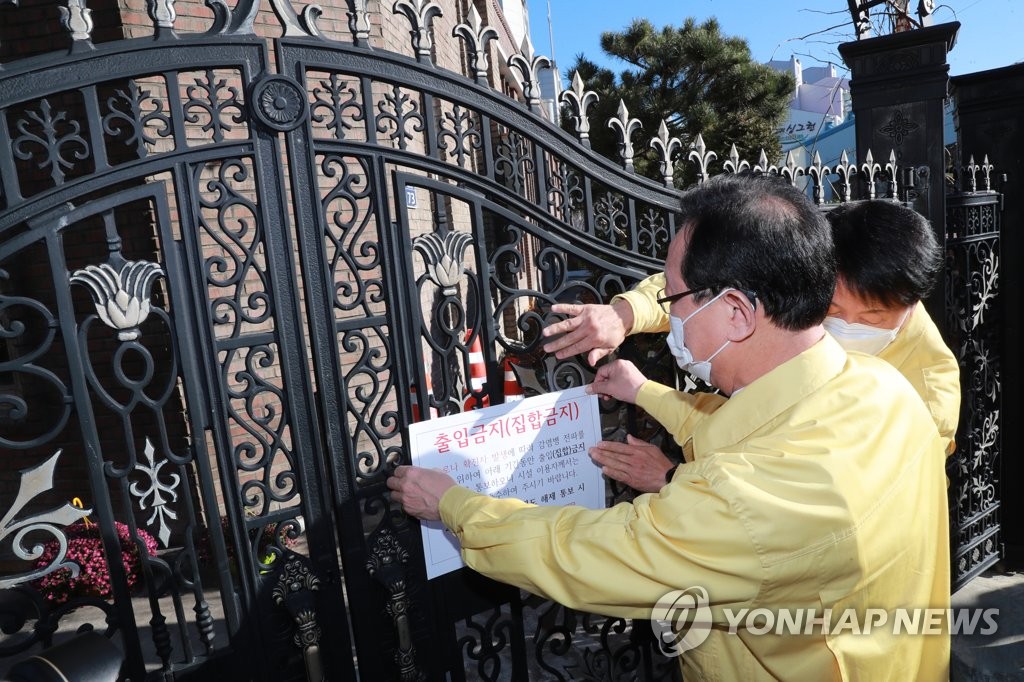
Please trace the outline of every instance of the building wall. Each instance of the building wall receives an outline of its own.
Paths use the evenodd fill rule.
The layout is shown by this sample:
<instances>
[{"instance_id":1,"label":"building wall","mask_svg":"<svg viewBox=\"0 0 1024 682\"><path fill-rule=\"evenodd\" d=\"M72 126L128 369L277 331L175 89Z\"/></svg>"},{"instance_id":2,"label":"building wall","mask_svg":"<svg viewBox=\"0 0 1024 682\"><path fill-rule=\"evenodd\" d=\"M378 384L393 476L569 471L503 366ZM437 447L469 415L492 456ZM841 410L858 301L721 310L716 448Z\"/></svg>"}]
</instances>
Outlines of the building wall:
<instances>
[{"instance_id":1,"label":"building wall","mask_svg":"<svg viewBox=\"0 0 1024 682\"><path fill-rule=\"evenodd\" d=\"M23 0L18 7L0 6L0 62L10 62L36 54L67 49L71 43L60 23L58 6L38 0ZM90 0L94 44L125 38L147 39L154 33L145 0ZM491 43L490 86L513 97L521 97L519 85L503 63L518 45L511 27L528 27L524 2L515 6L516 18L511 24L505 20L497 0L475 0L483 22L498 28L499 40ZM53 491L34 500L31 508L51 508L74 497L83 498L86 507L92 506L87 483L88 473L81 445L75 443L78 425L73 419L66 428L68 439ZM468 75L468 63L463 42L451 34L455 25L466 20L471 0L437 0L444 13L433 21L433 60L437 67ZM414 57L408 18L392 13L393 2L368 1L370 28L371 47ZM409 211L412 236L436 229L440 208L450 224L467 230L470 215L465 205L451 202L439 207L439 200L420 191L420 201ZM0 479L0 499L13 499L19 479L15 472L35 465L53 451L52 442L39 451L25 450L4 457ZM175 3L175 30L181 35L206 31L213 25L214 13L200 0ZM348 5L344 0L328 0L319 4L324 11L317 24L328 38L349 42ZM76 267L105 261L108 247L101 231L78 232L80 242L68 245ZM116 461L125 452L124 433L115 415L98 415L103 456ZM124 252L134 259L161 261L150 224L134 232L140 240L125 243ZM26 263L3 287L15 291L31 290L31 281L49 274L43 253L38 264ZM174 449L186 447L189 436L180 399L176 407L167 410ZM255 33L269 39L281 35L280 24L267 3L254 20ZM166 101L168 92L162 75L136 80L137 86ZM219 68L213 75L245 95L240 73ZM228 435L235 447L251 438L245 424L234 422ZM250 168L249 179L233 189L246 198L255 201L254 169ZM221 248L209 234L204 234L202 249L205 256L216 256ZM254 410L282 410L269 394L263 395ZM166 137L154 136L151 151L167 151L173 141ZM187 129L189 139L200 140L204 137L201 120ZM255 277L238 285L248 291L259 291L265 284ZM279 366L261 377L280 387L282 380ZM46 427L29 421L13 428L20 434ZM245 367L240 356L223 374L230 378ZM244 122L226 134L243 138L251 133ZM410 141L410 151L424 153L423 136ZM198 186L216 177L217 167L206 168ZM84 291L75 292L84 311L91 306ZM293 465L283 460L274 464L271 474ZM215 480L221 477L216 459L210 460ZM321 192L331 188L331 178L321 178ZM434 105L448 112L453 103L437 101ZM258 474L235 473L240 483ZM3 352L18 354L18 349L5 343ZM215 327L215 336L231 333L227 328ZM115 510L131 505L115 500ZM271 319L261 326L264 331L272 329ZM210 452L216 451L212 439L206 444ZM273 60L273 44L268 42L271 64ZM338 349L343 362L347 361L346 351ZM472 169L479 160L471 158L468 163ZM0 423L0 433L12 430ZM112 349L98 349L109 357ZM173 185L172 177L148 179L162 179ZM10 382L10 377L0 377L0 383ZM285 197L284 206L291 206L290 197ZM395 206L395 197L388 197L389 204ZM188 78L205 76L197 71ZM162 285L155 288L159 300ZM471 250L466 259L472 263Z\"/></svg>"}]
</instances>

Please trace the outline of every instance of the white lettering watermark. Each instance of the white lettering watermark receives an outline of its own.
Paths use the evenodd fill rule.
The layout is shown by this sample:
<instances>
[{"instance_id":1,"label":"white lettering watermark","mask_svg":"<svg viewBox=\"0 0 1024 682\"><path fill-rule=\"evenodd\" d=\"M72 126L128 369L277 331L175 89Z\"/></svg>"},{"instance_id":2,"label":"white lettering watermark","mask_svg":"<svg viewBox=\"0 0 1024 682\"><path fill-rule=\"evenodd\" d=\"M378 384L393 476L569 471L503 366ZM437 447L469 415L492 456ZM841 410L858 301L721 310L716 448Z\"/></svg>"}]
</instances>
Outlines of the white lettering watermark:
<instances>
[{"instance_id":1,"label":"white lettering watermark","mask_svg":"<svg viewBox=\"0 0 1024 682\"><path fill-rule=\"evenodd\" d=\"M998 608L980 609L898 608L891 611L876 608L862 609L783 609L775 610L764 608L735 610L725 607L723 611L728 633L736 634L741 628L754 635L772 634L781 635L833 635L846 634L866 635L877 629L897 635L935 635L947 632L951 635L993 635L998 629L996 618L999 614Z\"/></svg>"},{"instance_id":2,"label":"white lettering watermark","mask_svg":"<svg viewBox=\"0 0 1024 682\"><path fill-rule=\"evenodd\" d=\"M998 631L999 608L980 609L902 608L891 609L873 608L861 609L801 608L795 609L745 608L735 609L724 607L721 612L723 622L718 623L720 631L735 635L742 630L751 635L868 635L876 631L898 635L991 635ZM708 592L702 587L696 586L667 593L656 604L652 614L652 626L662 652L668 656L675 656L699 646L707 639L712 628L712 614Z\"/></svg>"}]
</instances>

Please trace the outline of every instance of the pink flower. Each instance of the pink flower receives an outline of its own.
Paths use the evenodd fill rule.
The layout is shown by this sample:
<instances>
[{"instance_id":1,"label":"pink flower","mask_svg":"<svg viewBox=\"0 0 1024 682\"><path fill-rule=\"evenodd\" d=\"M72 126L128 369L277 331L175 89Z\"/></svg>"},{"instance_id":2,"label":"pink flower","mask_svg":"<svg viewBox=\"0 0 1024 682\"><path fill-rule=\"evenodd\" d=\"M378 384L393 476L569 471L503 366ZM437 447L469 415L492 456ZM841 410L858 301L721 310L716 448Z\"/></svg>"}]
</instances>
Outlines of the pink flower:
<instances>
[{"instance_id":1,"label":"pink flower","mask_svg":"<svg viewBox=\"0 0 1024 682\"><path fill-rule=\"evenodd\" d=\"M78 522L64 529L69 542L65 561L75 562L81 568L78 577L72 579L70 569L60 569L41 578L34 583L48 601L61 604L77 596L95 596L109 599L112 595L111 583L98 526ZM142 567L138 547L127 524L116 522L116 529L121 549L120 556L130 589L140 582ZM35 564L37 568L50 565L57 555L59 545L56 540L52 540L44 545L43 552ZM157 544L154 538L140 527L136 532L151 557L156 555Z\"/></svg>"}]
</instances>

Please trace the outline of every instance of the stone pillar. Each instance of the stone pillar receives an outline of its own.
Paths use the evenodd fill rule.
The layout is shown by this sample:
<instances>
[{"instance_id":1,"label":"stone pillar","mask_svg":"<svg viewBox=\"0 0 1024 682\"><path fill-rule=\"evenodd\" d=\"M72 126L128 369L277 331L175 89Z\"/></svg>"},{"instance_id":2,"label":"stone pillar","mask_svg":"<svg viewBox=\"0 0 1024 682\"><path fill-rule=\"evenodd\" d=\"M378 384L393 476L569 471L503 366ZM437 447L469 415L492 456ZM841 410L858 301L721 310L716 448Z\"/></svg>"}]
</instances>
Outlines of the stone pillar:
<instances>
[{"instance_id":1,"label":"stone pillar","mask_svg":"<svg viewBox=\"0 0 1024 682\"><path fill-rule=\"evenodd\" d=\"M940 244L944 241L945 219L944 148L943 139L944 105L949 84L947 54L953 47L960 23L954 22L842 44L838 50L851 71L850 89L855 123L858 164L863 164L868 150L872 151L875 162L885 166L891 152L895 152L896 164L902 169L918 169L913 182L920 190L926 182L929 190L919 194L913 206L930 220ZM926 304L930 313L940 326L943 319L944 292L941 281Z\"/></svg>"},{"instance_id":2,"label":"stone pillar","mask_svg":"<svg viewBox=\"0 0 1024 682\"><path fill-rule=\"evenodd\" d=\"M966 165L971 155L981 164L985 155L994 166L993 180L1007 176L1006 184L993 187L1003 193L1004 206L1002 215L999 293L1003 325L1003 346L1001 379L1002 405L1001 530L1006 547L1006 560L1010 565L1024 566L1024 497L1015 494L1015 486L1024 479L1024 460L1018 454L1024 440L1024 425L1018 417L1021 413L1024 392L1018 379L1021 375L1020 340L1024 317L1024 233L1024 108L1024 63L951 78L956 105L956 122L962 162Z\"/></svg>"}]
</instances>

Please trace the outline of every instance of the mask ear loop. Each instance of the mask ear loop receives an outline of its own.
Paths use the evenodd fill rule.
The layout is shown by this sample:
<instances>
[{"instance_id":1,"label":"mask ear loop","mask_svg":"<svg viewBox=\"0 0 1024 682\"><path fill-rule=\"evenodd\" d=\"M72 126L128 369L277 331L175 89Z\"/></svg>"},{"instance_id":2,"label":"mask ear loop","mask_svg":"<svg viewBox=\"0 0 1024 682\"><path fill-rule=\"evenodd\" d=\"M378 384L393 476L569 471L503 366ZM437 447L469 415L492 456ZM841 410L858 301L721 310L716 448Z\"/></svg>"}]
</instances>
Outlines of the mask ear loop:
<instances>
[{"instance_id":1,"label":"mask ear loop","mask_svg":"<svg viewBox=\"0 0 1024 682\"><path fill-rule=\"evenodd\" d=\"M719 354L723 351L725 347L731 343L731 340L727 339L720 347L719 349L715 351L712 355L702 362L711 362Z\"/></svg>"},{"instance_id":2,"label":"mask ear loop","mask_svg":"<svg viewBox=\"0 0 1024 682\"><path fill-rule=\"evenodd\" d=\"M701 362L710 362L722 352L731 342L728 338L711 356ZM730 290L736 291L745 295L748 293L732 287L728 287L721 292L714 298L706 303L705 306L714 302L714 300L722 296ZM756 311L756 307L754 306L753 302L748 299L748 303L750 303L752 310ZM700 310L700 308L692 314L687 319Z\"/></svg>"},{"instance_id":3,"label":"mask ear loop","mask_svg":"<svg viewBox=\"0 0 1024 682\"><path fill-rule=\"evenodd\" d=\"M732 288L723 289L723 290L710 299L695 310L682 321L683 325L704 309L709 306L721 297Z\"/></svg>"},{"instance_id":4,"label":"mask ear loop","mask_svg":"<svg viewBox=\"0 0 1024 682\"><path fill-rule=\"evenodd\" d=\"M897 333L901 330L906 321L909 317L913 311L916 306L911 306L904 314L897 326L893 331Z\"/></svg>"}]
</instances>

